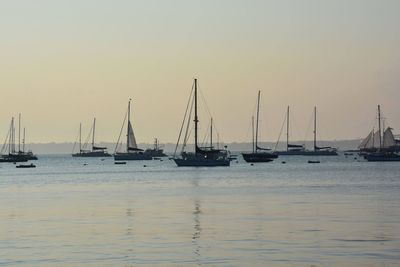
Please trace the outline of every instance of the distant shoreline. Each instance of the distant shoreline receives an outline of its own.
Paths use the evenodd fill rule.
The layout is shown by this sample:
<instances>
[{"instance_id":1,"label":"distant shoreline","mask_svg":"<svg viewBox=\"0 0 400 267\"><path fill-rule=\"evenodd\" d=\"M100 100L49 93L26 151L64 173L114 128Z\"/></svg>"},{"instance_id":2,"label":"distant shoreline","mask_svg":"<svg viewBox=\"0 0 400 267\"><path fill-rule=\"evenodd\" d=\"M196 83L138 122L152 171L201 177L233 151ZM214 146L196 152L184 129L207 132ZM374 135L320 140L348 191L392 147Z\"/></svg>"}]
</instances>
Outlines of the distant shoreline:
<instances>
[{"instance_id":1,"label":"distant shoreline","mask_svg":"<svg viewBox=\"0 0 400 267\"><path fill-rule=\"evenodd\" d=\"M36 154L71 154L75 142L63 142L59 143L53 142L47 143L30 143L26 144L27 149L32 151ZM351 139L347 140L322 140L317 142L321 146L331 146L339 149L340 150L352 150L357 148L361 141L361 139ZM220 147L227 145L229 150L233 152L247 151L251 149L251 142L233 142L231 143L221 143ZM161 143L162 148L164 149L166 153L173 153L175 149L176 143ZM98 145L107 147L109 152L113 154L116 144L111 142L99 142ZM268 147L274 150L276 143L274 142L261 142L260 145L262 147ZM137 146L144 149L153 147L153 144L149 143L141 143ZM277 150L286 150L286 143L281 141L277 147ZM313 142L311 141L306 141L305 144L307 148L312 148ZM292 144L303 144L304 142L297 141L293 141ZM187 147L190 150L193 146L193 144L188 144Z\"/></svg>"}]
</instances>

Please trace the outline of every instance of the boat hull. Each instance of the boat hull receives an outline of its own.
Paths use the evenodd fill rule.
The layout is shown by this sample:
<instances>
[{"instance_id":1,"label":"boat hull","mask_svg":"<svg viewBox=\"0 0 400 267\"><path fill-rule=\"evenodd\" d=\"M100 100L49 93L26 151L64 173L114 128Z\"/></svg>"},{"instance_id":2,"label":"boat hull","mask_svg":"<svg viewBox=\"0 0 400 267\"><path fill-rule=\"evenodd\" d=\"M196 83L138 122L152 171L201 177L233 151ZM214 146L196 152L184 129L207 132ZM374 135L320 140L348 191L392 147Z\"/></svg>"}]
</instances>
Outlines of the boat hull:
<instances>
[{"instance_id":1,"label":"boat hull","mask_svg":"<svg viewBox=\"0 0 400 267\"><path fill-rule=\"evenodd\" d=\"M279 155L283 155L304 156L336 156L339 154L335 151L276 151L275 153Z\"/></svg>"},{"instance_id":2,"label":"boat hull","mask_svg":"<svg viewBox=\"0 0 400 267\"><path fill-rule=\"evenodd\" d=\"M108 153L104 152L94 151L96 152L90 152L80 153L72 154L73 157L109 157L113 156Z\"/></svg>"},{"instance_id":3,"label":"boat hull","mask_svg":"<svg viewBox=\"0 0 400 267\"><path fill-rule=\"evenodd\" d=\"M28 164L30 165L19 165L15 167L17 168L36 168L36 165L32 164Z\"/></svg>"},{"instance_id":4,"label":"boat hull","mask_svg":"<svg viewBox=\"0 0 400 267\"><path fill-rule=\"evenodd\" d=\"M270 162L272 161L278 157L278 155L276 155L268 153L243 153L242 156L245 161L250 163L263 162Z\"/></svg>"},{"instance_id":5,"label":"boat hull","mask_svg":"<svg viewBox=\"0 0 400 267\"><path fill-rule=\"evenodd\" d=\"M22 162L26 162L29 160L25 158L0 158L0 163L11 163Z\"/></svg>"},{"instance_id":6,"label":"boat hull","mask_svg":"<svg viewBox=\"0 0 400 267\"><path fill-rule=\"evenodd\" d=\"M278 157L278 155L277 154L267 153L243 153L242 156L245 161L249 163L254 163L269 162L274 161L272 160Z\"/></svg>"},{"instance_id":7,"label":"boat hull","mask_svg":"<svg viewBox=\"0 0 400 267\"><path fill-rule=\"evenodd\" d=\"M114 155L114 160L152 160L152 157L153 156L142 153L118 153Z\"/></svg>"},{"instance_id":8,"label":"boat hull","mask_svg":"<svg viewBox=\"0 0 400 267\"><path fill-rule=\"evenodd\" d=\"M394 154L369 154L364 156L365 159L370 162L391 162L400 161L400 155Z\"/></svg>"},{"instance_id":9,"label":"boat hull","mask_svg":"<svg viewBox=\"0 0 400 267\"><path fill-rule=\"evenodd\" d=\"M175 158L177 159L173 159L179 168L180 167L226 167L230 166L230 160L228 159L220 160L216 160L196 159L181 159Z\"/></svg>"}]
</instances>

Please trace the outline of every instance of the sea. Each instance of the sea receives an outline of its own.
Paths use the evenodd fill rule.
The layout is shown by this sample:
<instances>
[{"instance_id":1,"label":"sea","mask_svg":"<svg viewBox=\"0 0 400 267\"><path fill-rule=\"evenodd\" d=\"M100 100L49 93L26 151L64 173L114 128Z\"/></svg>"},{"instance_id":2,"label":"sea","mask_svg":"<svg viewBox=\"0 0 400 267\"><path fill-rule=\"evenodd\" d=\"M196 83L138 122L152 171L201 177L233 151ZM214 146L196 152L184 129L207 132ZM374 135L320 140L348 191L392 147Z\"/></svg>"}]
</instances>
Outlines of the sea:
<instances>
[{"instance_id":1,"label":"sea","mask_svg":"<svg viewBox=\"0 0 400 267\"><path fill-rule=\"evenodd\" d=\"M342 154L336 157L316 157L282 156L273 162L252 165L244 162L240 157L228 167L202 168L188 168L176 167L173 161L166 158L160 160L128 162L124 165L115 165L113 158L73 158L69 155L40 155L35 168L21 169L10 163L0 163L0 266L309 266L400 266L400 162L366 162L355 154L348 156ZM307 160L319 160L320 164L309 164Z\"/></svg>"}]
</instances>

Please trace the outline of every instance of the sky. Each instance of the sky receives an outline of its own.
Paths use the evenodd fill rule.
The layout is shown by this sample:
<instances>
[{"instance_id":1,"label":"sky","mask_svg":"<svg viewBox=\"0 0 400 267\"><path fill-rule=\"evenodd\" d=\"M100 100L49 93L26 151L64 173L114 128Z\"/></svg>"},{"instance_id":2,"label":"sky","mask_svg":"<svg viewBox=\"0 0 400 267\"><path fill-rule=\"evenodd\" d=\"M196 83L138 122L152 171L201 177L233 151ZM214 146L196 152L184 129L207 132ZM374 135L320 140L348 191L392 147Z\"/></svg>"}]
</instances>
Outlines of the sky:
<instances>
[{"instance_id":1,"label":"sky","mask_svg":"<svg viewBox=\"0 0 400 267\"><path fill-rule=\"evenodd\" d=\"M151 142L155 136L162 142L176 142L187 101L194 78L198 79L199 87L207 102L222 141L229 142L250 141L249 128L255 105L257 91L261 90L260 140L271 141L278 138L287 107L291 106L292 129L291 138L295 140L311 139L310 121L314 105L318 108L318 135L323 140L350 139L366 136L374 125L377 104L381 104L384 116L396 133L400 133L399 105L400 101L400 1L394 0L248 0L244 1L178 0L163 1L105 0L19 0L0 2L0 139L4 139L7 133L11 117L22 113L22 124L27 127L27 142L40 143L74 141L81 121L86 136L93 118L97 118L96 140L116 142L126 110L128 99L132 98L132 121L138 142ZM200 130L204 133L210 118L204 114L200 118Z\"/></svg>"}]
</instances>

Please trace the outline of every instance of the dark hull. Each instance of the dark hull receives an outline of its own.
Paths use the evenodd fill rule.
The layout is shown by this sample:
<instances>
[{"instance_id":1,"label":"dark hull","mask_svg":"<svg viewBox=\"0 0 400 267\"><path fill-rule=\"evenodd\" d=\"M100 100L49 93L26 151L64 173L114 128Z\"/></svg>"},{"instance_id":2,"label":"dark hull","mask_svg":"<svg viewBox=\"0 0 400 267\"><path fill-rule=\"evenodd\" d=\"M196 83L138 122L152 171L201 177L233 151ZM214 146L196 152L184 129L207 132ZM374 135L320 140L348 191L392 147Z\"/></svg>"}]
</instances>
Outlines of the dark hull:
<instances>
[{"instance_id":1,"label":"dark hull","mask_svg":"<svg viewBox=\"0 0 400 267\"><path fill-rule=\"evenodd\" d=\"M0 162L26 162L29 160L37 160L38 158L33 154L29 152L30 153L18 152L20 153L4 155L0 158Z\"/></svg>"},{"instance_id":2,"label":"dark hull","mask_svg":"<svg viewBox=\"0 0 400 267\"><path fill-rule=\"evenodd\" d=\"M152 157L153 156L142 153L118 153L114 155L114 160L152 160Z\"/></svg>"},{"instance_id":3,"label":"dark hull","mask_svg":"<svg viewBox=\"0 0 400 267\"><path fill-rule=\"evenodd\" d=\"M269 162L273 161L273 159L278 157L278 155L277 154L267 153L243 153L242 155L244 160L249 163L254 163Z\"/></svg>"},{"instance_id":4,"label":"dark hull","mask_svg":"<svg viewBox=\"0 0 400 267\"><path fill-rule=\"evenodd\" d=\"M8 158L0 158L0 163L7 163L22 162L26 162L29 160L25 158L10 158L6 157Z\"/></svg>"},{"instance_id":5,"label":"dark hull","mask_svg":"<svg viewBox=\"0 0 400 267\"><path fill-rule=\"evenodd\" d=\"M108 153L104 152L87 152L83 153L80 153L72 154L73 157L110 157L112 156Z\"/></svg>"},{"instance_id":6,"label":"dark hull","mask_svg":"<svg viewBox=\"0 0 400 267\"><path fill-rule=\"evenodd\" d=\"M19 165L15 167L17 168L36 168L36 166L32 164L28 165Z\"/></svg>"},{"instance_id":7,"label":"dark hull","mask_svg":"<svg viewBox=\"0 0 400 267\"><path fill-rule=\"evenodd\" d=\"M178 167L219 167L226 166L224 167L230 166L230 159L218 160L207 159L209 160L203 159L174 159L174 160Z\"/></svg>"},{"instance_id":8,"label":"dark hull","mask_svg":"<svg viewBox=\"0 0 400 267\"><path fill-rule=\"evenodd\" d=\"M335 151L276 151L275 153L279 155L285 155L302 156L336 156L339 154Z\"/></svg>"},{"instance_id":9,"label":"dark hull","mask_svg":"<svg viewBox=\"0 0 400 267\"><path fill-rule=\"evenodd\" d=\"M28 160L38 160L38 157L33 155L31 155L33 156L29 155L24 157Z\"/></svg>"},{"instance_id":10,"label":"dark hull","mask_svg":"<svg viewBox=\"0 0 400 267\"><path fill-rule=\"evenodd\" d=\"M375 154L370 154L364 156L367 161L372 162L391 162L400 161L400 155L392 154L381 154L373 155Z\"/></svg>"},{"instance_id":11,"label":"dark hull","mask_svg":"<svg viewBox=\"0 0 400 267\"><path fill-rule=\"evenodd\" d=\"M153 157L165 157L167 156L163 151L162 149L157 150L153 149L146 149L144 153L146 155Z\"/></svg>"}]
</instances>

